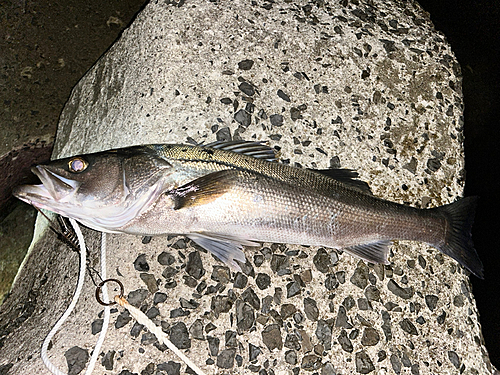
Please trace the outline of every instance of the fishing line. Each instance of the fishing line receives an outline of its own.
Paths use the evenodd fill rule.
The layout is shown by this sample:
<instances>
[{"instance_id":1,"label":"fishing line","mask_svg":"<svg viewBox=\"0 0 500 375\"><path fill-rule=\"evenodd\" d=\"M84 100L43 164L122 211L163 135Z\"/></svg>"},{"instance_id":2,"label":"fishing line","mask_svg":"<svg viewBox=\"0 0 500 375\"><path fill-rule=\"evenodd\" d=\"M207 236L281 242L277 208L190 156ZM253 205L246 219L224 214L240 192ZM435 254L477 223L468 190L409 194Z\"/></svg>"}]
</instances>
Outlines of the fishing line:
<instances>
[{"instance_id":1,"label":"fishing line","mask_svg":"<svg viewBox=\"0 0 500 375\"><path fill-rule=\"evenodd\" d=\"M85 271L87 266L86 261L86 257L87 251L83 235L77 222L73 219L69 219L78 239L80 250L80 266L78 282L73 298L69 306L63 315L48 334L43 343L41 351L41 358L47 369L55 375L67 375L57 368L49 359L47 353L50 342L56 333L69 316L75 307L81 293L85 276ZM100 353L100 349L104 341L110 318L110 307L104 307L104 319L102 328L100 333L90 361L85 374L90 375L94 368ZM102 232L101 243L101 272L104 278L106 277L106 262L105 258L106 246L106 235ZM104 301L108 301L108 296L107 289L104 285L101 289Z\"/></svg>"}]
</instances>

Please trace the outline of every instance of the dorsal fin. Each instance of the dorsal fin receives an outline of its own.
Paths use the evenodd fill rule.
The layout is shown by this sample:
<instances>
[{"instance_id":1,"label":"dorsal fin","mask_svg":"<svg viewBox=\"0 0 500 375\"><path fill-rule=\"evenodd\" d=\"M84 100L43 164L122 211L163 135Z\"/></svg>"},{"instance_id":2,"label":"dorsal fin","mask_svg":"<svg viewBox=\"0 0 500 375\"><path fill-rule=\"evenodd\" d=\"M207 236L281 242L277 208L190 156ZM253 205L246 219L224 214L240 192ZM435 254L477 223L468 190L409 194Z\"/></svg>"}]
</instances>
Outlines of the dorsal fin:
<instances>
[{"instance_id":1,"label":"dorsal fin","mask_svg":"<svg viewBox=\"0 0 500 375\"><path fill-rule=\"evenodd\" d=\"M200 147L208 147L221 150L230 151L242 154L269 161L277 161L276 157L275 150L268 146L264 142L239 140L237 141L217 141L204 145L200 145Z\"/></svg>"},{"instance_id":2,"label":"dorsal fin","mask_svg":"<svg viewBox=\"0 0 500 375\"><path fill-rule=\"evenodd\" d=\"M334 179L348 186L356 189L364 193L372 195L369 185L365 182L357 179L359 175L355 170L349 169L341 169L332 168L328 169L318 169L320 170L313 169L310 170L324 175Z\"/></svg>"}]
</instances>

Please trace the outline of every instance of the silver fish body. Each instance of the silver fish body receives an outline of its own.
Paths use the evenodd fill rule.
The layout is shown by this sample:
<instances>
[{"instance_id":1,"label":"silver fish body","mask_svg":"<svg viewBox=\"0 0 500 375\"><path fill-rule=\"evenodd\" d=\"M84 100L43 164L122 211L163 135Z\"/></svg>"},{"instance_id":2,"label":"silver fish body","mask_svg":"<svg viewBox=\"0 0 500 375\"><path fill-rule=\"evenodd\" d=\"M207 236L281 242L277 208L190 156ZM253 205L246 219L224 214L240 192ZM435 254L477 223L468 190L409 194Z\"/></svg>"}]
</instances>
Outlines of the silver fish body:
<instances>
[{"instance_id":1,"label":"silver fish body","mask_svg":"<svg viewBox=\"0 0 500 375\"><path fill-rule=\"evenodd\" d=\"M245 262L242 246L256 246L260 242L270 242L322 246L340 249L373 263L388 263L388 249L391 240L413 240L427 243L455 259L476 275L482 277L482 265L473 246L470 234L477 197L463 198L452 204L431 209L418 209L374 197L363 183L353 178L357 174L347 170L329 170L317 171L293 167L273 161L274 155L271 149L259 143L251 142L217 143L205 146L175 145L156 145L140 146L59 160L35 170L44 185L20 187L13 193L18 197L38 207L45 208L76 219L91 228L110 232L143 235L184 234L225 262L239 268L236 261ZM75 165L81 169L72 172Z\"/></svg>"}]
</instances>

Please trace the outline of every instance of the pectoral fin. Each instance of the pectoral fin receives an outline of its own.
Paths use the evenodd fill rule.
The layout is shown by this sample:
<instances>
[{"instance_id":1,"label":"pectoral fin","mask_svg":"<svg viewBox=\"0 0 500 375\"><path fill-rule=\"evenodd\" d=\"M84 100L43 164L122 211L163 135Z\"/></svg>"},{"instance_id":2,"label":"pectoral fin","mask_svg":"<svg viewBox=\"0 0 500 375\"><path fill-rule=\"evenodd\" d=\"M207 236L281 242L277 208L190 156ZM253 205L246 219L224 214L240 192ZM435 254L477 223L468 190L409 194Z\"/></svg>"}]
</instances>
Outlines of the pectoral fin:
<instances>
[{"instance_id":1,"label":"pectoral fin","mask_svg":"<svg viewBox=\"0 0 500 375\"><path fill-rule=\"evenodd\" d=\"M228 191L237 178L240 171L229 169L211 173L201 177L175 189L171 190L166 193L172 197L174 201L174 209L176 210L187 207L205 204L214 200Z\"/></svg>"},{"instance_id":2,"label":"pectoral fin","mask_svg":"<svg viewBox=\"0 0 500 375\"><path fill-rule=\"evenodd\" d=\"M259 246L260 244L252 241L230 236L226 236L210 233L192 233L186 236L189 238L200 246L206 249L216 256L216 257L236 270L241 271L240 267L236 261L244 263L247 261L242 250L244 246Z\"/></svg>"},{"instance_id":3,"label":"pectoral fin","mask_svg":"<svg viewBox=\"0 0 500 375\"><path fill-rule=\"evenodd\" d=\"M392 242L387 240L388 241L381 241L363 244L356 245L341 249L356 256L368 262L375 263L389 264L388 259L389 247Z\"/></svg>"}]
</instances>

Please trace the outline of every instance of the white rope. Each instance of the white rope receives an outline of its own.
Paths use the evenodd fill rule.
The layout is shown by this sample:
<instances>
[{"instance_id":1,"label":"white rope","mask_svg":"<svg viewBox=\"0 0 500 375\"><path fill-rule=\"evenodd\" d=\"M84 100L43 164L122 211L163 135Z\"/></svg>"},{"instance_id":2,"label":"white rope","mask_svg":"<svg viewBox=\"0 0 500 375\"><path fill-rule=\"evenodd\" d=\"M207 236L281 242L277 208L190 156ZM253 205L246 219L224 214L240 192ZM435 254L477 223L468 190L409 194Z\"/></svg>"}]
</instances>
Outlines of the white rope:
<instances>
[{"instance_id":1,"label":"white rope","mask_svg":"<svg viewBox=\"0 0 500 375\"><path fill-rule=\"evenodd\" d=\"M48 334L43 343L41 351L41 357L46 367L55 375L67 375L59 370L49 359L47 353L49 344L55 334L70 315L76 305L82 289L85 275L86 265L86 249L83 235L78 225L74 219L70 219L70 222L74 229L79 241L80 249L80 268L77 286L71 303L63 315Z\"/></svg>"},{"instance_id":2,"label":"white rope","mask_svg":"<svg viewBox=\"0 0 500 375\"><path fill-rule=\"evenodd\" d=\"M145 326L150 332L154 334L161 343L163 343L172 351L187 365L198 375L205 375L205 373L176 347L167 337L165 333L148 318L142 311L135 307L129 304L125 298L120 298L119 296L115 296L115 300L118 304L127 309L130 313L137 321L139 323Z\"/></svg>"},{"instance_id":3,"label":"white rope","mask_svg":"<svg viewBox=\"0 0 500 375\"><path fill-rule=\"evenodd\" d=\"M103 325L94 349L88 366L86 370L85 375L90 375L92 372L98 359L102 345L105 339L110 319L110 307L105 305L104 310L104 316ZM106 233L102 232L101 239L101 277L104 281L107 278L106 273ZM102 300L104 303L108 303L109 300L107 287L105 283L101 288Z\"/></svg>"}]
</instances>

